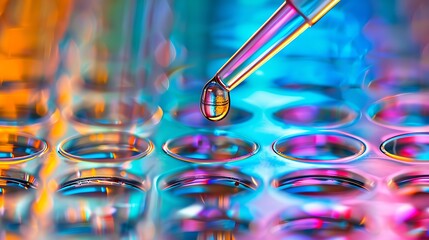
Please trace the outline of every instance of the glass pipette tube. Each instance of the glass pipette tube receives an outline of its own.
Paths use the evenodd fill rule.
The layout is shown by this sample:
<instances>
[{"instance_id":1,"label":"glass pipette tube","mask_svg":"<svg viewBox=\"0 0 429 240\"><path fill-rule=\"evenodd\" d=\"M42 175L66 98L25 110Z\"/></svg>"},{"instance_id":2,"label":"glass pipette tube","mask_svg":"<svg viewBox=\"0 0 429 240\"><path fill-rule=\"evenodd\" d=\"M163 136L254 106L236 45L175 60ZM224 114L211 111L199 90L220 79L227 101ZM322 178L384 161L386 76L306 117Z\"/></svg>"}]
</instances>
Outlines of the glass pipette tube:
<instances>
[{"instance_id":1,"label":"glass pipette tube","mask_svg":"<svg viewBox=\"0 0 429 240\"><path fill-rule=\"evenodd\" d=\"M228 114L230 102L229 97L229 92L236 87L257 69L302 33L308 28L313 25L323 16L337 4L341 0L286 0L277 10L250 38L220 69L210 81L205 86L201 98L201 111L206 118L213 121L218 121L224 118Z\"/></svg>"}]
</instances>

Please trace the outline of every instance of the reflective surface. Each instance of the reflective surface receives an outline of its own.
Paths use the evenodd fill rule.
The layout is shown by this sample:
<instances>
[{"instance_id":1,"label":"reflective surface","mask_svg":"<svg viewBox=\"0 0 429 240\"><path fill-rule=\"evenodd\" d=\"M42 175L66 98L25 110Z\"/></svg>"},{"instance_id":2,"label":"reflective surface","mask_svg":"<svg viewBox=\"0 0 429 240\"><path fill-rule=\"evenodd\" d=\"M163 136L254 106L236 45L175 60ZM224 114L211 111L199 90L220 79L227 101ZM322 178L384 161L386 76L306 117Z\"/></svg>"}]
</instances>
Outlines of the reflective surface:
<instances>
[{"instance_id":1,"label":"reflective surface","mask_svg":"<svg viewBox=\"0 0 429 240\"><path fill-rule=\"evenodd\" d=\"M88 103L86 102L80 106L75 107L72 111L71 120L75 121L81 124L109 127L128 127L146 124L151 121L158 122L160 119L152 119L159 117L157 112L161 110L143 103L141 104L134 102L114 102L116 101L108 102L100 101L98 102L94 102Z\"/></svg>"},{"instance_id":2,"label":"reflective surface","mask_svg":"<svg viewBox=\"0 0 429 240\"><path fill-rule=\"evenodd\" d=\"M24 194L30 191L35 191L38 185L38 183L35 177L27 173L15 170L6 170L0 169L0 195L4 196L8 196L12 194Z\"/></svg>"},{"instance_id":3,"label":"reflective surface","mask_svg":"<svg viewBox=\"0 0 429 240\"><path fill-rule=\"evenodd\" d=\"M0 124L3 125L15 126L36 124L47 120L54 114L55 110L52 106L45 105L42 103L34 103L36 104L20 105L18 103L14 110L7 106L4 107L0 105Z\"/></svg>"},{"instance_id":4,"label":"reflective surface","mask_svg":"<svg viewBox=\"0 0 429 240\"><path fill-rule=\"evenodd\" d=\"M307 204L285 212L278 216L274 222L273 230L278 239L350 239L367 238L371 236L366 225L368 220L363 210L358 207L347 206L339 204L331 205L326 205L322 203L314 203L312 204Z\"/></svg>"},{"instance_id":5,"label":"reflective surface","mask_svg":"<svg viewBox=\"0 0 429 240\"><path fill-rule=\"evenodd\" d=\"M223 167L197 167L166 175L161 178L158 187L161 192L159 200L160 202L160 217L158 221L161 227L162 239L209 239L216 237L230 239L241 238L245 236L251 237L251 223L254 217L242 203L257 195L261 182L255 178L241 172L236 169ZM171 214L172 210L176 214Z\"/></svg>"},{"instance_id":6,"label":"reflective surface","mask_svg":"<svg viewBox=\"0 0 429 240\"><path fill-rule=\"evenodd\" d=\"M368 81L368 89L371 94L388 94L418 92L427 91L429 88L429 84L426 80L429 73L425 67L420 65L419 63L410 59L390 59L376 64L363 71L365 80Z\"/></svg>"},{"instance_id":7,"label":"reflective surface","mask_svg":"<svg viewBox=\"0 0 429 240\"><path fill-rule=\"evenodd\" d=\"M429 230L427 226L427 222L429 218L427 211L428 209L424 207L422 208L408 205L404 205L397 209L395 213L395 227L397 232L402 236L411 239L427 239L429 232Z\"/></svg>"},{"instance_id":8,"label":"reflective surface","mask_svg":"<svg viewBox=\"0 0 429 240\"><path fill-rule=\"evenodd\" d=\"M97 197L116 196L121 197L121 194L126 194L136 192L143 192L147 190L143 180L133 175L119 169L111 168L101 168L97 169L92 169L82 170L68 176L64 177L65 181L58 187L58 192L65 196L77 196L81 195L85 197Z\"/></svg>"},{"instance_id":9,"label":"reflective surface","mask_svg":"<svg viewBox=\"0 0 429 240\"><path fill-rule=\"evenodd\" d=\"M426 150L429 54L429 2L425 0L400 1L382 0L342 0L314 26L297 38L271 60L248 76L248 81L233 89L230 112L222 121L207 121L200 111L201 90L205 83L240 46L282 3L270 0L182 0L128 0L1 0L0 5L0 162L0 191L0 238L49 239L140 239L145 240L172 239L301 240L306 239L353 240L427 239L428 185ZM290 30L279 26L278 31L265 34L278 36ZM241 59L245 62L256 60L257 53ZM292 10L291 19L306 21ZM230 77L245 69L239 67ZM160 108L168 114L162 119Z\"/></svg>"},{"instance_id":10,"label":"reflective surface","mask_svg":"<svg viewBox=\"0 0 429 240\"><path fill-rule=\"evenodd\" d=\"M321 133L300 135L282 138L278 140L273 144L273 148L276 153L285 158L292 160L306 162L340 162L349 161L354 159L365 152L366 147L365 147L364 143L357 139L350 136L337 133L332 133L324 132L326 133Z\"/></svg>"},{"instance_id":11,"label":"reflective surface","mask_svg":"<svg viewBox=\"0 0 429 240\"><path fill-rule=\"evenodd\" d=\"M348 197L366 193L372 190L373 182L355 173L339 169L307 169L291 173L274 180L272 183L273 187L283 192L295 195L311 197Z\"/></svg>"},{"instance_id":12,"label":"reflective surface","mask_svg":"<svg viewBox=\"0 0 429 240\"><path fill-rule=\"evenodd\" d=\"M274 113L274 119L286 125L291 125L304 127L331 128L339 127L343 125L349 124L358 118L358 114L351 108L345 104L338 102L323 102L321 103L317 103L305 105L299 105L287 107L279 110Z\"/></svg>"},{"instance_id":13,"label":"reflective surface","mask_svg":"<svg viewBox=\"0 0 429 240\"><path fill-rule=\"evenodd\" d=\"M55 199L53 215L55 226L55 233L61 236L76 238L95 236L108 236L116 238L125 237L131 237L138 221L144 218L148 187L147 182L143 179L119 169L111 168L100 168L83 170L64 177L64 181L59 185Z\"/></svg>"},{"instance_id":14,"label":"reflective surface","mask_svg":"<svg viewBox=\"0 0 429 240\"><path fill-rule=\"evenodd\" d=\"M8 236L12 236L16 235L18 236L23 233L22 229L28 228L31 221L32 213L32 208L39 186L39 180L34 176L26 172L13 169L0 169L0 199L1 207L0 217L1 227L0 234ZM31 234L26 235L31 237Z\"/></svg>"},{"instance_id":15,"label":"reflective surface","mask_svg":"<svg viewBox=\"0 0 429 240\"><path fill-rule=\"evenodd\" d=\"M375 122L390 127L394 127L402 129L425 127L429 124L428 118L429 114L429 97L424 94L405 94L401 95L396 95L382 99L373 104L368 110L368 116Z\"/></svg>"},{"instance_id":16,"label":"reflective surface","mask_svg":"<svg viewBox=\"0 0 429 240\"><path fill-rule=\"evenodd\" d=\"M168 177L161 182L160 188L165 191L174 196L179 197L195 198L197 199L227 197L243 193L248 193L254 191L258 187L258 183L253 177L247 176L239 172L217 167L213 168L207 167L202 167L179 173Z\"/></svg>"},{"instance_id":17,"label":"reflective surface","mask_svg":"<svg viewBox=\"0 0 429 240\"><path fill-rule=\"evenodd\" d=\"M425 201L428 195L429 178L429 174L423 171L419 172L418 170L414 172L409 172L396 176L389 181L389 187L396 193L408 197L422 197Z\"/></svg>"},{"instance_id":18,"label":"reflective surface","mask_svg":"<svg viewBox=\"0 0 429 240\"><path fill-rule=\"evenodd\" d=\"M43 140L37 138L30 135L25 134L5 133L0 134L0 164L5 164L16 163L30 160L41 155L47 151L48 147L47 143Z\"/></svg>"},{"instance_id":19,"label":"reflective surface","mask_svg":"<svg viewBox=\"0 0 429 240\"><path fill-rule=\"evenodd\" d=\"M163 150L168 154L178 159L185 161L201 163L210 163L234 161L244 159L256 153L259 147L256 143L236 137L230 134L221 134L201 133L199 134L183 136L178 138L167 141L163 146Z\"/></svg>"},{"instance_id":20,"label":"reflective surface","mask_svg":"<svg viewBox=\"0 0 429 240\"><path fill-rule=\"evenodd\" d=\"M124 132L112 132L108 133L97 133L79 136L74 137L66 140L59 146L58 151L59 153L68 159L77 161L100 162L109 162L113 163L134 160L144 157L153 150L153 145L150 141L132 134Z\"/></svg>"},{"instance_id":21,"label":"reflective surface","mask_svg":"<svg viewBox=\"0 0 429 240\"><path fill-rule=\"evenodd\" d=\"M165 222L167 227L165 236L163 236L163 239L218 239L235 239L244 235L249 234L251 221L250 219L240 216L240 214L231 209L229 210L222 210L218 208L210 207L202 207L193 212L189 211L187 214L183 214L176 219L169 222ZM184 212L185 208L180 212Z\"/></svg>"},{"instance_id":22,"label":"reflective surface","mask_svg":"<svg viewBox=\"0 0 429 240\"><path fill-rule=\"evenodd\" d=\"M134 186L133 181L130 182L124 179L118 179L115 177L101 177L95 176L90 178L80 179L68 182L62 184L59 192L65 196L91 197L101 197L118 196L121 194L126 194L134 192L141 190L138 186Z\"/></svg>"},{"instance_id":23,"label":"reflective surface","mask_svg":"<svg viewBox=\"0 0 429 240\"><path fill-rule=\"evenodd\" d=\"M424 162L429 160L429 134L425 133L416 133L410 134L400 135L386 140L381 146L381 150L388 156L401 161L418 162L422 161Z\"/></svg>"}]
</instances>

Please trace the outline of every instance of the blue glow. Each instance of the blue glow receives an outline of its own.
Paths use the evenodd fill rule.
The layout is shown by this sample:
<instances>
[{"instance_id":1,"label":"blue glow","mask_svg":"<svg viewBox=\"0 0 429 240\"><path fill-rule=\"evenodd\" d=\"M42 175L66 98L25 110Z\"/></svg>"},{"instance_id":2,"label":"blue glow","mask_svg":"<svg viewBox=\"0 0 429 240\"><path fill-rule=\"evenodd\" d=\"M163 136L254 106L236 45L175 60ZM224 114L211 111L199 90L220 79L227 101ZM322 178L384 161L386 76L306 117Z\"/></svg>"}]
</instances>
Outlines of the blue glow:
<instances>
[{"instance_id":1,"label":"blue glow","mask_svg":"<svg viewBox=\"0 0 429 240\"><path fill-rule=\"evenodd\" d=\"M92 187L90 186L86 186L84 187L74 188L68 189L66 188L61 190L62 193L67 196L78 195L90 193L96 193L94 194L101 193L107 193L107 187L97 186Z\"/></svg>"}]
</instances>

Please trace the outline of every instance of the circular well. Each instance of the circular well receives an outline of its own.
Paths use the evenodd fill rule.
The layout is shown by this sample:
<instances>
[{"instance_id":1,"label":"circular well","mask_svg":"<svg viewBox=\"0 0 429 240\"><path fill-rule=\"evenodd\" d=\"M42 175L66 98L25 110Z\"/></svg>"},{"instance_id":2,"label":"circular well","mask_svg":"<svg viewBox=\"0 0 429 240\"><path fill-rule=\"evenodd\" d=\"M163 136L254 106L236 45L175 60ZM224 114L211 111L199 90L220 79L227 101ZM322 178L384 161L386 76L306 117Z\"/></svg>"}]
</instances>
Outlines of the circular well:
<instances>
[{"instance_id":1,"label":"circular well","mask_svg":"<svg viewBox=\"0 0 429 240\"><path fill-rule=\"evenodd\" d=\"M274 119L282 123L289 125L301 126L306 127L322 127L326 128L328 127L332 128L341 126L345 125L354 121L358 116L357 112L344 103L338 102L326 102L324 103L306 104L294 106L290 106L276 111L273 115Z\"/></svg>"},{"instance_id":2,"label":"circular well","mask_svg":"<svg viewBox=\"0 0 429 240\"><path fill-rule=\"evenodd\" d=\"M119 169L113 168L99 168L95 169L86 169L64 176L57 190L56 200L54 203L54 209L55 233L64 236L76 238L80 238L90 236L105 236L115 234L125 234L133 230L136 224L140 219L145 217L146 202L147 194L149 187L146 181L134 175Z\"/></svg>"},{"instance_id":3,"label":"circular well","mask_svg":"<svg viewBox=\"0 0 429 240\"><path fill-rule=\"evenodd\" d=\"M255 154L259 148L259 147L256 143L240 138L235 137L229 134L222 134L200 133L201 134L188 135L169 140L163 145L163 150L169 155L182 161L201 163L210 163L234 161L243 159L251 156Z\"/></svg>"},{"instance_id":4,"label":"circular well","mask_svg":"<svg viewBox=\"0 0 429 240\"><path fill-rule=\"evenodd\" d=\"M24 194L30 191L34 191L38 186L38 182L35 177L27 173L15 170L7 169L9 170L1 169L0 172L0 196L6 196L18 194Z\"/></svg>"},{"instance_id":5,"label":"circular well","mask_svg":"<svg viewBox=\"0 0 429 240\"><path fill-rule=\"evenodd\" d=\"M0 164L11 164L28 161L43 154L48 150L48 146L46 142L42 140L29 135L9 133L2 133L0 136Z\"/></svg>"},{"instance_id":6,"label":"circular well","mask_svg":"<svg viewBox=\"0 0 429 240\"><path fill-rule=\"evenodd\" d=\"M336 162L345 162L353 160L364 153L366 149L365 145L362 141L350 136L338 133L318 133L314 134L306 134L282 138L273 143L273 149L276 153L285 158L297 161L306 162L321 162L325 163Z\"/></svg>"},{"instance_id":7,"label":"circular well","mask_svg":"<svg viewBox=\"0 0 429 240\"><path fill-rule=\"evenodd\" d=\"M160 120L153 117L158 116L157 118L161 116L161 110L158 108L153 108L146 104L141 104L136 102L118 101L99 101L97 102L91 102L80 105L73 109L71 115L71 120L81 124L94 126L115 127L126 127L136 125L145 124L154 121Z\"/></svg>"},{"instance_id":8,"label":"circular well","mask_svg":"<svg viewBox=\"0 0 429 240\"><path fill-rule=\"evenodd\" d=\"M278 178L272 182L272 186L283 192L295 195L311 197L337 197L364 194L370 191L373 187L374 183L368 179L358 174L349 171L338 169L308 169L306 170L297 171Z\"/></svg>"},{"instance_id":9,"label":"circular well","mask_svg":"<svg viewBox=\"0 0 429 240\"><path fill-rule=\"evenodd\" d=\"M369 107L368 112L368 117L375 122L382 125L395 128L412 128L425 127L429 125L429 96L426 94L401 94L381 99Z\"/></svg>"},{"instance_id":10,"label":"circular well","mask_svg":"<svg viewBox=\"0 0 429 240\"><path fill-rule=\"evenodd\" d=\"M396 77L388 76L386 77L381 77L374 80L369 83L368 88L375 93L382 91L399 92L409 92L425 90L429 89L429 84L425 78L407 77Z\"/></svg>"},{"instance_id":11,"label":"circular well","mask_svg":"<svg viewBox=\"0 0 429 240\"><path fill-rule=\"evenodd\" d=\"M340 205L329 205L314 203L292 208L276 217L273 223L273 229L277 237L283 237L280 239L329 239L333 238L346 239L357 237L359 236L368 238L369 235L365 213L362 209L355 207Z\"/></svg>"},{"instance_id":12,"label":"circular well","mask_svg":"<svg viewBox=\"0 0 429 240\"><path fill-rule=\"evenodd\" d=\"M369 82L367 87L372 92L376 94L390 93L411 92L424 91L429 89L429 83L427 80L428 72L423 68L419 62L403 60L399 61L383 61L372 66L364 71L364 81Z\"/></svg>"},{"instance_id":13,"label":"circular well","mask_svg":"<svg viewBox=\"0 0 429 240\"><path fill-rule=\"evenodd\" d=\"M95 133L73 137L62 142L58 148L58 152L65 157L77 161L102 162L110 163L121 162L138 159L148 155L153 149L153 145L151 141L126 132L107 132L105 133Z\"/></svg>"},{"instance_id":14,"label":"circular well","mask_svg":"<svg viewBox=\"0 0 429 240\"><path fill-rule=\"evenodd\" d=\"M12 83L5 80L5 82L2 81L0 92L0 125L10 127L16 127L40 125L40 124L55 121L57 118L58 112L53 102L50 102L48 98L49 94L49 88L46 88L46 83L36 81L36 79L28 80L31 85L39 83L44 86L24 86L17 82Z\"/></svg>"},{"instance_id":15,"label":"circular well","mask_svg":"<svg viewBox=\"0 0 429 240\"><path fill-rule=\"evenodd\" d=\"M118 169L106 168L100 168L98 169L87 169L66 176L60 185L57 191L64 196L66 196L100 198L111 197L123 197L127 195L144 193L148 190L144 180L141 179L134 175Z\"/></svg>"},{"instance_id":16,"label":"circular well","mask_svg":"<svg viewBox=\"0 0 429 240\"><path fill-rule=\"evenodd\" d=\"M166 192L175 197L181 197L201 199L201 197L216 198L222 196L232 196L243 193L254 191L257 189L258 185L257 181L252 177L243 174L239 172L219 167L214 168L204 167L184 171L167 177L160 182L159 187L162 191Z\"/></svg>"},{"instance_id":17,"label":"circular well","mask_svg":"<svg viewBox=\"0 0 429 240\"><path fill-rule=\"evenodd\" d=\"M44 121L50 118L55 112L55 108L48 106L40 106L37 104L27 105L29 106L15 106L13 112L10 108L4 107L0 107L0 124L8 126L22 126L36 124Z\"/></svg>"},{"instance_id":18,"label":"circular well","mask_svg":"<svg viewBox=\"0 0 429 240\"><path fill-rule=\"evenodd\" d=\"M429 195L429 172L419 171L413 171L415 172L410 172L398 175L392 178L389 182L388 186L398 194L402 196L411 197L422 197L427 198Z\"/></svg>"},{"instance_id":19,"label":"circular well","mask_svg":"<svg viewBox=\"0 0 429 240\"><path fill-rule=\"evenodd\" d=\"M31 216L31 208L38 186L38 182L36 178L28 173L13 169L0 169L0 197L2 206L2 210L0 215L1 219L1 228L3 235L5 231L11 233L19 233L23 226L27 225Z\"/></svg>"},{"instance_id":20,"label":"circular well","mask_svg":"<svg viewBox=\"0 0 429 240\"><path fill-rule=\"evenodd\" d=\"M236 170L222 167L200 167L185 170L162 177L158 184L158 188L167 200L168 199L173 204L179 204L186 207L180 209L175 219L164 220L167 227L167 233L175 238L186 239L192 239L200 237L231 237L238 236L249 231L249 228L252 217L244 208L229 208L233 197L252 197L258 188L259 181L254 178ZM171 206L169 203L163 206Z\"/></svg>"},{"instance_id":21,"label":"circular well","mask_svg":"<svg viewBox=\"0 0 429 240\"><path fill-rule=\"evenodd\" d=\"M399 135L389 139L382 143L381 147L381 151L388 156L401 161L418 162L420 161L425 162L429 161L429 133L413 133L411 134L407 134Z\"/></svg>"},{"instance_id":22,"label":"circular well","mask_svg":"<svg viewBox=\"0 0 429 240\"><path fill-rule=\"evenodd\" d=\"M198 239L198 237L207 236L203 239L211 239L216 236L218 237L227 236L238 236L244 233L248 233L250 229L251 217L242 213L243 210L231 209L221 209L218 207L212 207L202 206L198 208L193 205L194 211L182 211L187 209L182 209L178 215L178 218L165 221L166 230L166 234L177 237L173 239Z\"/></svg>"}]
</instances>

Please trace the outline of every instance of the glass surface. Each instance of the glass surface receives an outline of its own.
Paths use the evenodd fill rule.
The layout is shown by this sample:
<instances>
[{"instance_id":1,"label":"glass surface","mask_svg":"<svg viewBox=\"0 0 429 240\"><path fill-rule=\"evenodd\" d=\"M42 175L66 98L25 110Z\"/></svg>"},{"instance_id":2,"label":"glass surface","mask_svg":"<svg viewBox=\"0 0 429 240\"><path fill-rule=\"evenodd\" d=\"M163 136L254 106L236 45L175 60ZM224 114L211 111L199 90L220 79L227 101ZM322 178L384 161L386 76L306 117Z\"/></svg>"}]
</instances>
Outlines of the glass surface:
<instances>
[{"instance_id":1,"label":"glass surface","mask_svg":"<svg viewBox=\"0 0 429 240\"><path fill-rule=\"evenodd\" d=\"M273 149L276 153L285 158L296 161L322 163L347 162L355 159L364 153L366 149L365 144L359 140L351 136L345 135L338 133L333 133L323 132L325 133L306 134L282 138L276 141L273 145Z\"/></svg>"},{"instance_id":2,"label":"glass surface","mask_svg":"<svg viewBox=\"0 0 429 240\"><path fill-rule=\"evenodd\" d=\"M400 135L389 139L381 144L381 150L388 156L398 160L412 162L424 162L429 160L429 135L425 133L415 133L411 134Z\"/></svg>"},{"instance_id":3,"label":"glass surface","mask_svg":"<svg viewBox=\"0 0 429 240\"><path fill-rule=\"evenodd\" d=\"M104 133L95 133L86 135L78 136L68 139L61 143L58 149L58 152L65 157L71 160L94 162L99 162L111 163L128 161L142 158L149 154L153 149L153 145L151 141L126 132L108 132Z\"/></svg>"},{"instance_id":4,"label":"glass surface","mask_svg":"<svg viewBox=\"0 0 429 240\"><path fill-rule=\"evenodd\" d=\"M21 162L28 161L40 156L48 151L48 145L45 141L32 136L31 135L10 133L5 132L0 135L0 164L13 164Z\"/></svg>"},{"instance_id":5,"label":"glass surface","mask_svg":"<svg viewBox=\"0 0 429 240\"><path fill-rule=\"evenodd\" d=\"M223 134L201 133L199 134L188 135L169 140L163 145L163 150L171 156L180 160L199 163L211 163L235 161L248 158L253 155L258 151L259 147L256 143L248 140L237 137L231 134Z\"/></svg>"},{"instance_id":6,"label":"glass surface","mask_svg":"<svg viewBox=\"0 0 429 240\"><path fill-rule=\"evenodd\" d=\"M333 198L338 197L349 197L364 194L370 191L374 184L372 181L358 174L346 170L336 169L307 169L305 170L299 171L285 175L273 181L272 184L278 190L289 194L306 197L314 198L325 197L329 197Z\"/></svg>"}]
</instances>

